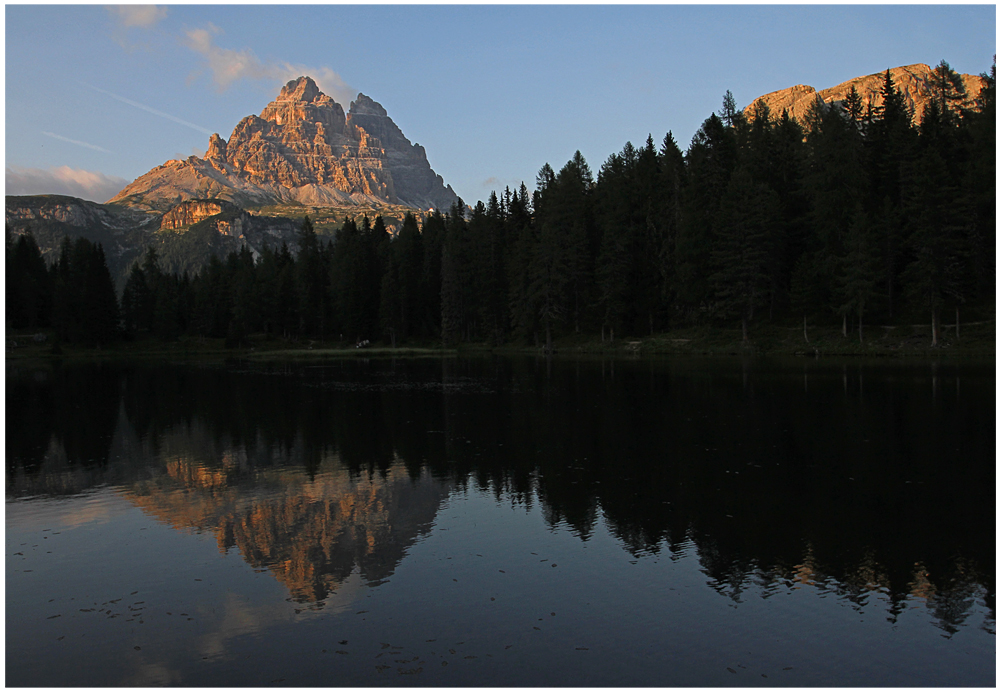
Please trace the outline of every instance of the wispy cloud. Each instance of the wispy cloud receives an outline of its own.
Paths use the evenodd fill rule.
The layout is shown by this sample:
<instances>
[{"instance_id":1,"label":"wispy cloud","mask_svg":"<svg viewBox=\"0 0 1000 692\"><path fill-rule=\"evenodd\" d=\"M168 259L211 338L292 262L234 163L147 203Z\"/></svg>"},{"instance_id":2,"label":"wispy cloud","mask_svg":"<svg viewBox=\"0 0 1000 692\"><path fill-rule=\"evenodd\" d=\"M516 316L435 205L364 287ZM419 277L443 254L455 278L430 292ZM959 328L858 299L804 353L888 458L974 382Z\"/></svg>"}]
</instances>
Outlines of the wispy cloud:
<instances>
[{"instance_id":1,"label":"wispy cloud","mask_svg":"<svg viewBox=\"0 0 1000 692\"><path fill-rule=\"evenodd\" d=\"M113 197L129 183L126 179L93 171L89 171L62 166L48 169L28 168L16 166L5 166L5 195L62 194L102 203Z\"/></svg>"},{"instance_id":2,"label":"wispy cloud","mask_svg":"<svg viewBox=\"0 0 1000 692\"><path fill-rule=\"evenodd\" d=\"M213 134L213 131L164 112L150 107L114 93L99 88L92 85L80 82L90 88L122 102L150 113L177 123L191 128L207 135Z\"/></svg>"},{"instance_id":3,"label":"wispy cloud","mask_svg":"<svg viewBox=\"0 0 1000 692\"><path fill-rule=\"evenodd\" d=\"M113 5L105 7L111 17L114 24L112 31L112 39L123 48L130 52L138 48L150 48L143 40L136 42L130 40L129 33L130 29L150 30L167 16L168 8L154 5Z\"/></svg>"},{"instance_id":4,"label":"wispy cloud","mask_svg":"<svg viewBox=\"0 0 1000 692\"><path fill-rule=\"evenodd\" d=\"M85 142L68 138L52 132L42 131L42 134L55 139L105 153L112 153L112 152L102 147Z\"/></svg>"},{"instance_id":5,"label":"wispy cloud","mask_svg":"<svg viewBox=\"0 0 1000 692\"><path fill-rule=\"evenodd\" d=\"M135 27L150 28L167 16L167 7L151 5L110 5L105 8L123 28Z\"/></svg>"},{"instance_id":6,"label":"wispy cloud","mask_svg":"<svg viewBox=\"0 0 1000 692\"><path fill-rule=\"evenodd\" d=\"M216 46L214 37L223 31L209 22L206 28L190 29L185 32L184 45L204 58L206 67L211 71L213 80L221 92L238 80L277 80L286 81L305 75L312 77L322 91L346 107L357 96L358 90L348 85L338 73L327 67L311 67L285 62L262 62L250 49L236 50Z\"/></svg>"}]
</instances>

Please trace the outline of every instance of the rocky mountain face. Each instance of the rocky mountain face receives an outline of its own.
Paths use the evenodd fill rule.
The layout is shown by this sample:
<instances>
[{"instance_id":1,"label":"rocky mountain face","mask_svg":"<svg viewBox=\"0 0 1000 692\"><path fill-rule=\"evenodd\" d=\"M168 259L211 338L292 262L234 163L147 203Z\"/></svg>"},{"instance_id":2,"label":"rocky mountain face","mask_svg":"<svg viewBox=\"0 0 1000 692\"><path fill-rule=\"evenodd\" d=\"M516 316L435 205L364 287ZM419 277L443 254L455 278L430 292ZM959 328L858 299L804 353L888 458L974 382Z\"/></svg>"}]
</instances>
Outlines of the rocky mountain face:
<instances>
[{"instance_id":1,"label":"rocky mountain face","mask_svg":"<svg viewBox=\"0 0 1000 692\"><path fill-rule=\"evenodd\" d=\"M157 249L163 268L168 271L196 271L213 255L221 258L246 246L255 256L267 246L278 247L285 242L293 252L297 252L297 233L302 223L286 217L254 215L224 200L187 200L169 209L166 213L147 212L112 204L103 205L75 198L54 195L6 196L6 241L8 245L20 235L30 232L46 257L53 261L65 236L72 239L83 237L103 246L112 276L120 288L124 283L130 265L150 247Z\"/></svg>"},{"instance_id":2,"label":"rocky mountain face","mask_svg":"<svg viewBox=\"0 0 1000 692\"><path fill-rule=\"evenodd\" d=\"M417 208L449 207L458 197L430 167L424 149L406 138L381 105L361 93L345 115L343 107L321 91L310 77L301 77L286 84L276 99L265 107L259 116L249 115L237 124L228 141L213 133L205 157L169 161L137 179L108 202L140 209L165 211L188 199L218 199L245 206L296 203L318 206L353 204L401 204Z\"/></svg>"},{"instance_id":3,"label":"rocky mountain face","mask_svg":"<svg viewBox=\"0 0 1000 692\"><path fill-rule=\"evenodd\" d=\"M186 226L190 226L213 216L238 208L228 202L212 200L189 200L179 204L163 215L160 222L160 228L166 230L176 230Z\"/></svg>"},{"instance_id":4,"label":"rocky mountain face","mask_svg":"<svg viewBox=\"0 0 1000 692\"><path fill-rule=\"evenodd\" d=\"M843 102L853 86L866 104L870 101L875 106L881 105L880 89L884 83L885 71L855 78L832 87L818 91L812 86L799 85L766 94L755 99L743 112L750 118L758 102L766 104L769 108L772 117L779 117L783 109L787 109L790 117L802 122L818 95L826 105ZM931 98L932 93L930 80L932 68L924 63L889 69L893 81L902 94L916 121L920 121L924 109ZM962 78L970 103L979 93L985 82L980 76L962 74Z\"/></svg>"},{"instance_id":5,"label":"rocky mountain face","mask_svg":"<svg viewBox=\"0 0 1000 692\"><path fill-rule=\"evenodd\" d=\"M82 237L102 245L112 272L124 267L136 258L159 227L160 215L122 207L103 205L73 197L57 195L38 195L34 196L6 196L5 232L8 245L20 235L31 232L44 255L54 260L65 237L75 238Z\"/></svg>"}]
</instances>

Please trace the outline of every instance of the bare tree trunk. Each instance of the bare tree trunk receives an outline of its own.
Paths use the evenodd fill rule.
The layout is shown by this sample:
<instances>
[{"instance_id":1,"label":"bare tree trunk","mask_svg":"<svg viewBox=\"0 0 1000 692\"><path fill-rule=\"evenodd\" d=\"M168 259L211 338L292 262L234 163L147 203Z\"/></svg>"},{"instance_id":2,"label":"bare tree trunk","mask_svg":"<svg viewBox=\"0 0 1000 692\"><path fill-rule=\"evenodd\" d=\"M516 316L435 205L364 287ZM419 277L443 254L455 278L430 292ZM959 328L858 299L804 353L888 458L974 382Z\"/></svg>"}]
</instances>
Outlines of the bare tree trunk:
<instances>
[{"instance_id":1,"label":"bare tree trunk","mask_svg":"<svg viewBox=\"0 0 1000 692\"><path fill-rule=\"evenodd\" d=\"M842 334L845 339L847 336L847 317L845 312L843 316Z\"/></svg>"},{"instance_id":2,"label":"bare tree trunk","mask_svg":"<svg viewBox=\"0 0 1000 692\"><path fill-rule=\"evenodd\" d=\"M749 344L748 333L747 317L744 315L741 322L742 326L742 330L743 344L745 345Z\"/></svg>"},{"instance_id":3,"label":"bare tree trunk","mask_svg":"<svg viewBox=\"0 0 1000 692\"><path fill-rule=\"evenodd\" d=\"M938 344L938 338L937 309L932 305L932 320L931 324L932 328L932 340L931 347L936 347Z\"/></svg>"},{"instance_id":4,"label":"bare tree trunk","mask_svg":"<svg viewBox=\"0 0 1000 692\"><path fill-rule=\"evenodd\" d=\"M605 341L605 326L606 325L602 324L602 343L606 342Z\"/></svg>"},{"instance_id":5,"label":"bare tree trunk","mask_svg":"<svg viewBox=\"0 0 1000 692\"><path fill-rule=\"evenodd\" d=\"M955 325L956 331L956 341L960 340L960 322L959 309L960 308L956 307L956 321Z\"/></svg>"},{"instance_id":6,"label":"bare tree trunk","mask_svg":"<svg viewBox=\"0 0 1000 692\"><path fill-rule=\"evenodd\" d=\"M806 343L809 343L808 335L807 330L807 318L805 314L803 316L803 331L804 339Z\"/></svg>"},{"instance_id":7,"label":"bare tree trunk","mask_svg":"<svg viewBox=\"0 0 1000 692\"><path fill-rule=\"evenodd\" d=\"M859 338L859 342L863 344L863 311L864 305L863 300L859 305L859 314L858 312L859 320L858 324Z\"/></svg>"}]
</instances>

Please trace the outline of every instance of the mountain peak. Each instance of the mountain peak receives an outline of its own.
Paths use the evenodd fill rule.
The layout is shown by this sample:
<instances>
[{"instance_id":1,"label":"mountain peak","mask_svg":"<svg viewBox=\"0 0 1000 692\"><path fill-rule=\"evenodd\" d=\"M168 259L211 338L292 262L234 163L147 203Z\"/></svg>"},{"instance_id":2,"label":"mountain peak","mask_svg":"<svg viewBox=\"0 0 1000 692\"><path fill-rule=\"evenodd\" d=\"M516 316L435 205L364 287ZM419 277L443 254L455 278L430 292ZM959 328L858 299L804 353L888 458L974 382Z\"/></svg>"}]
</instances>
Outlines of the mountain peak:
<instances>
[{"instance_id":1,"label":"mountain peak","mask_svg":"<svg viewBox=\"0 0 1000 692\"><path fill-rule=\"evenodd\" d=\"M311 102L316 100L320 96L327 96L321 92L313 79L308 76L301 76L296 79L291 80L282 88L277 100L280 101L300 101Z\"/></svg>"},{"instance_id":2,"label":"mountain peak","mask_svg":"<svg viewBox=\"0 0 1000 692\"><path fill-rule=\"evenodd\" d=\"M356 100L351 102L349 112L352 115L374 115L383 117L387 117L387 111L377 102L362 93L359 93Z\"/></svg>"},{"instance_id":3,"label":"mountain peak","mask_svg":"<svg viewBox=\"0 0 1000 692\"><path fill-rule=\"evenodd\" d=\"M430 167L424 149L409 142L381 105L362 93L352 102L349 116L341 105L320 90L312 78L304 75L285 83L277 97L257 115L246 116L236 125L228 141L213 133L205 158L191 157L184 161L171 161L147 173L122 190L112 201L148 209L168 208L186 199L223 199L247 206L294 202L322 206L346 204L402 204L420 208L449 207L458 197Z\"/></svg>"}]
</instances>

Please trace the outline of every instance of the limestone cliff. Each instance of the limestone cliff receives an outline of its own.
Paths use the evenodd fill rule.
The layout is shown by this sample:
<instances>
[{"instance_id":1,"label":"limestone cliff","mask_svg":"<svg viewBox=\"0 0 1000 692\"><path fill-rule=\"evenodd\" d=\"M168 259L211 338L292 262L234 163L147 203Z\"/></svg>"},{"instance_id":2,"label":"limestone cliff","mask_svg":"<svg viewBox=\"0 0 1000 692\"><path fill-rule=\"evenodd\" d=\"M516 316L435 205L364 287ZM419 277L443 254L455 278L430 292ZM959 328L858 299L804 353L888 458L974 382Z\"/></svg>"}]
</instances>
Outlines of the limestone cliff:
<instances>
[{"instance_id":1,"label":"limestone cliff","mask_svg":"<svg viewBox=\"0 0 1000 692\"><path fill-rule=\"evenodd\" d=\"M276 98L257 115L247 116L238 123L227 141L217 134L211 135L205 157L169 161L137 179L109 201L131 207L164 211L187 199L220 199L244 206L296 202L309 205L378 204L401 204L419 208L450 206L458 197L430 167L424 148L409 142L381 105L361 93L345 115L343 107L321 91L310 77L301 77L286 84Z\"/></svg>"},{"instance_id":2,"label":"limestone cliff","mask_svg":"<svg viewBox=\"0 0 1000 692\"><path fill-rule=\"evenodd\" d=\"M175 230L182 227L192 225L212 216L228 211L238 209L233 205L223 201L201 200L188 200L174 207L164 214L161 220L160 228L166 230Z\"/></svg>"},{"instance_id":3,"label":"limestone cliff","mask_svg":"<svg viewBox=\"0 0 1000 692\"><path fill-rule=\"evenodd\" d=\"M874 107L882 104L880 90L884 82L885 71L851 79L836 86L818 91L812 86L798 85L760 96L744 109L744 113L751 119L757 103L761 102L767 105L773 118L780 117L783 109L787 109L790 117L802 122L817 96L826 104L840 103L845 99L853 86L866 104L870 101ZM901 92L916 121L920 121L923 111L931 97L931 68L924 63L889 69L894 83ZM962 78L970 104L985 84L980 76L962 74Z\"/></svg>"}]
</instances>

